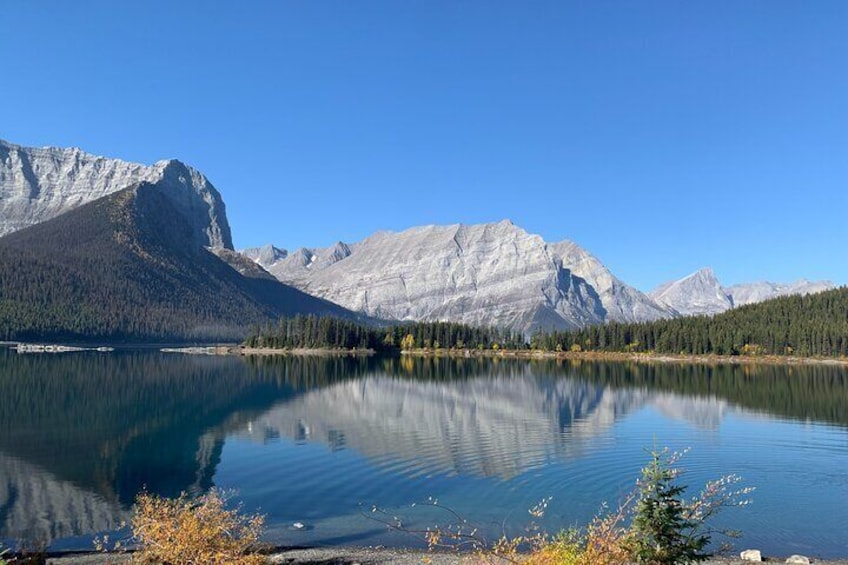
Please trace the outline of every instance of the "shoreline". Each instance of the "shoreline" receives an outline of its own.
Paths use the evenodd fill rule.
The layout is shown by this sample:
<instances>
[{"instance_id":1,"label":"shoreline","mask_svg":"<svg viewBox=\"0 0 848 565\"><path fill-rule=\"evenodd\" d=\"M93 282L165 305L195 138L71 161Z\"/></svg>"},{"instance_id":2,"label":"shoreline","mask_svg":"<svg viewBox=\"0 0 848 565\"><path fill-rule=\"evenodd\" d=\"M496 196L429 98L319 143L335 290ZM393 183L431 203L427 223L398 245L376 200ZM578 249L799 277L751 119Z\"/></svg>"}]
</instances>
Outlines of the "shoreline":
<instances>
[{"instance_id":1,"label":"shoreline","mask_svg":"<svg viewBox=\"0 0 848 565\"><path fill-rule=\"evenodd\" d=\"M580 361L613 361L622 362L680 364L735 364L808 365L825 365L848 366L848 358L799 357L774 355L748 356L741 355L735 356L710 354L698 355L588 351L582 352L557 352L534 350L446 350L419 349L402 351L401 355L428 357L439 357L443 356L469 358L479 357L496 358L575 360Z\"/></svg>"},{"instance_id":2,"label":"shoreline","mask_svg":"<svg viewBox=\"0 0 848 565\"><path fill-rule=\"evenodd\" d=\"M350 547L326 548L278 548L273 549L268 555L267 563L271 564L288 565L325 565L329 564L346 565L362 564L375 565L418 565L422 563L433 565L446 565L462 563L471 564L479 562L474 554L394 548ZM123 552L77 553L51 554L47 560L47 564L60 565L91 565L132 563L132 553ZM737 552L732 556L717 556L701 563L705 565L746 565L752 562L740 559ZM848 559L820 559L808 556L811 563L825 565L848 565ZM785 563L788 556L779 557L763 556L763 563Z\"/></svg>"},{"instance_id":3,"label":"shoreline","mask_svg":"<svg viewBox=\"0 0 848 565\"><path fill-rule=\"evenodd\" d=\"M152 344L146 347L154 348L165 353L177 353L195 355L257 357L267 356L366 357L383 355L387 356L436 357L464 358L545 359L580 361L628 362L646 364L752 365L783 365L790 366L813 365L848 366L848 357L810 357L771 355L728 355L702 354L698 355L600 351L562 352L522 349L425 349L403 350L383 353L368 349L299 348L291 349L265 348L253 348L231 344L190 345L184 346L159 346ZM85 346L58 344L39 344L20 342L0 342L0 347L8 347L27 354L76 352L81 351L114 352L119 346Z\"/></svg>"}]
</instances>

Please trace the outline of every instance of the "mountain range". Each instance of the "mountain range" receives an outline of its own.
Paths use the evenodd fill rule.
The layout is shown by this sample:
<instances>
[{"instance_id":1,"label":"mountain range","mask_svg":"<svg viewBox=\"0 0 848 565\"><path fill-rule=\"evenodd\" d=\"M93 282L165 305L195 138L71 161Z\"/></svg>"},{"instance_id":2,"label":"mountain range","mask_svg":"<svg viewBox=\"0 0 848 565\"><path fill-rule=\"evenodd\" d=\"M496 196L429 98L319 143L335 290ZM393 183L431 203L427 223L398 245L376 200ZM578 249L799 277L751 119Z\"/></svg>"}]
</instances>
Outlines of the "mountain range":
<instances>
[{"instance_id":1,"label":"mountain range","mask_svg":"<svg viewBox=\"0 0 848 565\"><path fill-rule=\"evenodd\" d=\"M243 254L267 270L280 281L343 306L376 317L399 320L447 320L475 325L497 325L525 331L570 329L606 322L640 322L691 315L713 315L737 306L792 294L806 294L834 288L833 282L800 280L789 284L762 282L723 287L709 267L678 280L667 283L646 294L620 280L592 254L571 241L548 243L506 220L488 224L415 227L398 233L379 232L359 242L348 244L341 242L327 248L301 248L291 253L273 245L243 250Z\"/></svg>"},{"instance_id":2,"label":"mountain range","mask_svg":"<svg viewBox=\"0 0 848 565\"><path fill-rule=\"evenodd\" d=\"M662 286L646 294L620 280L594 256L571 241L549 243L506 220L489 224L415 227L398 233L379 232L355 244L338 243L328 248L303 248L291 253L271 245L235 253L222 196L202 173L174 159L148 166L92 155L76 148L28 148L0 140L0 338L83 337L154 339L239 338L248 326L299 312L399 320L442 320L525 331L577 328L609 321L637 322L695 314L715 314L731 307L791 293L806 293L833 288L833 283L801 281L787 285L763 282L723 288L709 268Z\"/></svg>"}]
</instances>

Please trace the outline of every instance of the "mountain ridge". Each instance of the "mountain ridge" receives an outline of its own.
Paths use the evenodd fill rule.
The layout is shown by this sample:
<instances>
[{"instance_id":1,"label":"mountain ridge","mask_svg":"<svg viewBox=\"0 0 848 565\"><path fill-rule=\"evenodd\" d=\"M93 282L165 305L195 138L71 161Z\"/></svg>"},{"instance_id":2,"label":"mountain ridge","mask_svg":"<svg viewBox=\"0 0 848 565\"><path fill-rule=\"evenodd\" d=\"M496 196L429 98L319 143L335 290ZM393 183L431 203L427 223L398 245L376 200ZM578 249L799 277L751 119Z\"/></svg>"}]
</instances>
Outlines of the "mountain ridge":
<instances>
[{"instance_id":1,"label":"mountain ridge","mask_svg":"<svg viewBox=\"0 0 848 565\"><path fill-rule=\"evenodd\" d=\"M837 288L832 281L812 281L801 279L791 283L778 283L766 281L736 284L726 287L722 285L712 269L707 266L680 279L661 284L647 294L658 302L682 315L712 315L724 312L732 308L761 302L779 297L798 294L802 295L816 293Z\"/></svg>"},{"instance_id":2,"label":"mountain ridge","mask_svg":"<svg viewBox=\"0 0 848 565\"><path fill-rule=\"evenodd\" d=\"M176 159L162 160L150 166L94 155L77 148L27 147L0 140L0 237L53 218L77 207L141 182L149 182L163 187L165 193L193 224L192 238L208 247L233 249L232 238L222 197L209 180L200 172Z\"/></svg>"},{"instance_id":3,"label":"mountain ridge","mask_svg":"<svg viewBox=\"0 0 848 565\"><path fill-rule=\"evenodd\" d=\"M253 324L270 322L281 316L305 313L356 318L356 314L286 286L254 269L245 277L192 236L195 227L171 197L169 186L142 182L45 221L0 238L0 338L18 340L131 341L241 340Z\"/></svg>"},{"instance_id":4,"label":"mountain ridge","mask_svg":"<svg viewBox=\"0 0 848 565\"><path fill-rule=\"evenodd\" d=\"M420 271L433 270L434 266L422 261L404 240L421 240L421 249L434 244L425 237L429 234L442 242L439 251L443 263L450 265L465 253L469 239L485 234L517 232L525 236L557 281L546 285L527 277L526 271L517 274L517 285L530 284L537 292L535 301L525 296L525 312L510 319L493 314L491 321L530 333L537 329L564 329L607 322L638 322L692 315L713 315L737 306L791 294L805 294L835 288L833 282L800 280L789 284L765 282L738 284L724 288L711 268L705 268L677 280L667 282L646 294L620 280L593 255L572 241L546 242L539 236L528 233L508 220L482 224L460 224L415 226L399 232L381 230L355 243L340 242L325 248L300 248L292 252L272 245L244 250L243 254L263 267L281 281L354 310L391 319L440 320L475 324L474 314L450 304L441 308L434 304L420 309L412 316L397 305L403 303L409 280L426 276ZM475 300L464 292L477 287L455 288L456 276L450 275L429 286L429 290L436 293L450 286L459 292L452 300L471 305ZM572 295L565 308L560 294L573 283L585 300ZM394 275L404 284L385 297L379 296ZM386 270L384 266L406 261L404 277L393 266ZM363 252L371 255L369 262L360 259ZM362 286L357 294L353 281ZM492 252L498 251L498 245L492 242ZM397 247L407 250L397 254ZM474 265L474 275L480 274Z\"/></svg>"},{"instance_id":5,"label":"mountain ridge","mask_svg":"<svg viewBox=\"0 0 848 565\"><path fill-rule=\"evenodd\" d=\"M256 261L281 281L354 310L389 319L441 320L481 325L500 325L523 331L574 328L603 322L607 320L638 321L671 315L643 294L615 277L593 256L572 242L546 243L540 236L528 233L508 220L493 223L415 226L401 232L379 231L352 245L341 242L327 248L304 248L291 252L272 246L245 250L246 256Z\"/></svg>"},{"instance_id":6,"label":"mountain ridge","mask_svg":"<svg viewBox=\"0 0 848 565\"><path fill-rule=\"evenodd\" d=\"M688 315L715 314L740 305L789 294L815 292L835 287L830 281L760 282L723 287L711 269L703 269L645 294L616 277L601 261L572 241L548 242L507 220L489 223L416 226L399 232L379 231L356 243L339 242L325 248L301 248L292 252L271 245L235 252L222 196L203 174L177 160L163 160L149 166L90 154L78 148L26 147L0 140L0 235L19 233L129 187L152 186L167 203L147 211L150 216L164 215L172 218L151 229L196 249L206 248L245 279L278 281L366 315L395 320L450 321L483 326L496 325L524 331L571 329L608 322L639 322ZM190 260L184 249L160 245L157 249L175 265ZM53 243L60 246L86 232L85 226L76 226ZM137 238L142 234L124 234L125 239L147 252Z\"/></svg>"}]
</instances>

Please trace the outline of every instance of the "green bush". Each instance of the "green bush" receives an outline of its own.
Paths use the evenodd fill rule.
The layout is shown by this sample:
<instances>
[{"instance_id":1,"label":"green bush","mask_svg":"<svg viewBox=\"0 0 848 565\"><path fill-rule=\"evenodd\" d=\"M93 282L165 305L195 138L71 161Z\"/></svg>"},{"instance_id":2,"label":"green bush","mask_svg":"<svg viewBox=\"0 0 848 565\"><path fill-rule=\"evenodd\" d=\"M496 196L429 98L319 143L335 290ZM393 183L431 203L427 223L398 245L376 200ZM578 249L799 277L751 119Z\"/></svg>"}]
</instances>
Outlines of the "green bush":
<instances>
[{"instance_id":1,"label":"green bush","mask_svg":"<svg viewBox=\"0 0 848 565\"><path fill-rule=\"evenodd\" d=\"M641 477L637 483L637 494L634 518L631 527L633 556L639 564L656 565L688 564L705 560L710 556L705 551L712 537L703 531L703 522L696 519L682 497L687 487L674 484L679 472L673 466L673 458L665 451L659 452L655 450L651 454L652 460L642 471Z\"/></svg>"}]
</instances>

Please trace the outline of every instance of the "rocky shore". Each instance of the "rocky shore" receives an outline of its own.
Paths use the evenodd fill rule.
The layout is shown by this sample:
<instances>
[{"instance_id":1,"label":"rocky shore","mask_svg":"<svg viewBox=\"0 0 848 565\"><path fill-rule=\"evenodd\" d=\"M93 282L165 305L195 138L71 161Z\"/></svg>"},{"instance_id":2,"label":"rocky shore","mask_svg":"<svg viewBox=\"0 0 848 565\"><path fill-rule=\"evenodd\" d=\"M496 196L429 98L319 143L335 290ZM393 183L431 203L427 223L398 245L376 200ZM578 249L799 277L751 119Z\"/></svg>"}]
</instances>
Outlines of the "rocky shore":
<instances>
[{"instance_id":1,"label":"rocky shore","mask_svg":"<svg viewBox=\"0 0 848 565\"><path fill-rule=\"evenodd\" d=\"M462 563L473 565L481 562L473 556L450 553L430 552L414 550L375 548L303 548L281 550L269 556L268 563L276 565L417 565L425 563L432 565L449 565ZM112 565L127 564L131 562L131 555L124 553L94 553L92 554L73 554L52 557L47 560L48 565ZM737 558L730 557L715 559L705 562L705 565L747 565L753 562ZM809 562L818 565L848 565L848 560L820 560L810 556ZM779 564L787 563L787 557L777 557L763 556L763 562Z\"/></svg>"}]
</instances>

